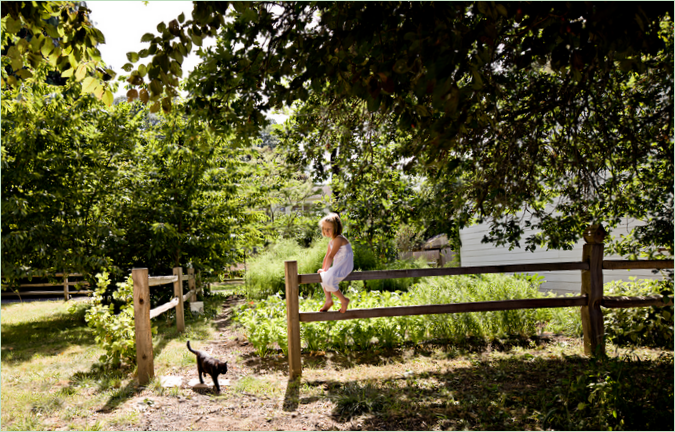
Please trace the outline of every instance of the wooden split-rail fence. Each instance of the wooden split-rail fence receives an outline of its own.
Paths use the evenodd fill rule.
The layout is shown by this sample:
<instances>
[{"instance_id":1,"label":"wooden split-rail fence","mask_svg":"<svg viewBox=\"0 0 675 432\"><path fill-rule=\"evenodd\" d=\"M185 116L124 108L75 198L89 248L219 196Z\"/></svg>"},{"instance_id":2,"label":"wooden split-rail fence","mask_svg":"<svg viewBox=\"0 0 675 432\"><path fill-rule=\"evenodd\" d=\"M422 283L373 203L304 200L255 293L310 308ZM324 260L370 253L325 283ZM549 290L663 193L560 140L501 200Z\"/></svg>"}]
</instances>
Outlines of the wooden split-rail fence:
<instances>
[{"instance_id":1,"label":"wooden split-rail fence","mask_svg":"<svg viewBox=\"0 0 675 432\"><path fill-rule=\"evenodd\" d=\"M578 262L544 263L445 268L354 272L343 280L370 280L494 273L529 273L562 270L581 270L581 292L579 296L551 298L504 300L467 303L391 307L349 310L344 313L334 312L299 312L299 284L321 283L320 274L297 274L297 261L285 261L285 278L287 310L289 375L292 380L302 375L301 361L300 322L332 321L339 320L414 315L495 311L541 308L580 307L584 338L584 350L586 355L605 355L604 327L601 307L610 308L624 308L654 306L673 306L673 296L619 297L603 297L603 270L630 269L673 269L673 260L603 260L605 231L601 225L593 225L584 232L585 243L583 247L582 260Z\"/></svg>"},{"instance_id":2,"label":"wooden split-rail fence","mask_svg":"<svg viewBox=\"0 0 675 432\"><path fill-rule=\"evenodd\" d=\"M140 385L147 384L154 376L154 362L151 325L150 320L171 309L176 308L176 322L177 330L181 333L185 331L184 306L184 301L196 301L197 290L194 269L189 267L187 275L183 275L183 270L180 266L173 269L173 274L168 276L149 276L147 268L139 268L133 269L132 274L134 293L134 310L137 363L137 373ZM151 310L150 307L150 287L173 283L174 291L174 296L172 300ZM183 295L183 283L187 279L189 291Z\"/></svg>"},{"instance_id":3,"label":"wooden split-rail fence","mask_svg":"<svg viewBox=\"0 0 675 432\"><path fill-rule=\"evenodd\" d=\"M81 287L79 286L88 287L90 282L84 281L73 281L72 278L80 278L84 275L75 273L57 273L52 276L59 278L63 277L63 282L57 282L27 283L17 285L15 292L3 291L1 296L18 296L20 300L22 296L32 296L39 295L43 296L56 295L63 293L64 299L66 302L76 294L90 294L94 291L81 289L72 290L72 286ZM50 287L63 287L63 291L59 290L48 290L44 289L40 290L20 291L18 290L22 288L47 288Z\"/></svg>"}]
</instances>

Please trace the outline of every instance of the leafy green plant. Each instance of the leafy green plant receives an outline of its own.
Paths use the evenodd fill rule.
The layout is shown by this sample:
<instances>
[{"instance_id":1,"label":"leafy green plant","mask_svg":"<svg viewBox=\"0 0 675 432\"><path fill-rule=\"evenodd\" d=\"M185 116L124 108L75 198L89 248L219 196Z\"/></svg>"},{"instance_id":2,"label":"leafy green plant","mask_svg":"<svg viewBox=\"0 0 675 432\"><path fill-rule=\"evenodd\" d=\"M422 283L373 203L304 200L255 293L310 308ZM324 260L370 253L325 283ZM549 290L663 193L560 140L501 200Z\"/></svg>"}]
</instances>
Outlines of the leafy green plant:
<instances>
[{"instance_id":1,"label":"leafy green plant","mask_svg":"<svg viewBox=\"0 0 675 432\"><path fill-rule=\"evenodd\" d=\"M110 282L108 271L96 274L97 286L92 299L92 305L86 313L85 318L89 327L93 329L96 342L107 352L98 359L107 367L117 368L125 364L130 365L134 364L136 355L133 295L133 282L131 274L125 283L118 283L118 288L113 294L113 298L122 303L119 313L114 314L114 304L105 304L105 294ZM157 328L153 325L152 330L153 335L157 333Z\"/></svg>"},{"instance_id":2,"label":"leafy green plant","mask_svg":"<svg viewBox=\"0 0 675 432\"><path fill-rule=\"evenodd\" d=\"M406 291L414 284L421 280L419 278L401 278L397 279L384 279L367 281L367 286L369 290L386 291ZM381 266L377 269L386 270L415 269L428 268L428 264L424 258L420 258L416 260L398 260Z\"/></svg>"},{"instance_id":3,"label":"leafy green plant","mask_svg":"<svg viewBox=\"0 0 675 432\"><path fill-rule=\"evenodd\" d=\"M284 354L288 354L288 349L286 320L286 307L285 302L278 293L260 302L250 301L240 306L239 310L235 311L235 320L243 326L245 335L260 357L264 357L268 354L274 343L278 345Z\"/></svg>"},{"instance_id":4,"label":"leafy green plant","mask_svg":"<svg viewBox=\"0 0 675 432\"><path fill-rule=\"evenodd\" d=\"M302 343L309 351L336 350L367 350L375 344L384 347L393 347L407 342L418 343L427 339L443 339L461 342L470 336L486 339L509 335L526 336L536 334L536 313L530 310L496 312L387 317L365 320L352 320L304 323L300 326ZM525 280L503 275L489 275L482 277L472 277L428 278L414 286L408 292L366 291L360 281L352 281L344 292L350 299L350 308L367 308L480 301L515 298L536 298L538 294L537 287ZM266 355L275 342L286 352L282 344L286 343L286 316L285 303L279 294L257 302L249 302L236 311L235 318L243 327L246 335L260 355ZM315 290L312 296L299 298L299 311L317 311L323 303L323 291Z\"/></svg>"},{"instance_id":5,"label":"leafy green plant","mask_svg":"<svg viewBox=\"0 0 675 432\"><path fill-rule=\"evenodd\" d=\"M579 308L572 308L566 307L564 308L549 308L537 310L537 321L543 325L542 329L555 334L560 334L573 337L579 337L583 335L583 330ZM555 293L549 292L542 297L557 297ZM568 293L564 297L573 297L575 294Z\"/></svg>"},{"instance_id":6,"label":"leafy green plant","mask_svg":"<svg viewBox=\"0 0 675 432\"><path fill-rule=\"evenodd\" d=\"M672 430L673 424L673 384L672 380L666 380L654 386L654 378L672 375L673 359L672 355L663 355L651 363L643 362L637 355L628 354L618 358L607 358L602 361L591 361L587 370L576 377L566 380L566 387L553 398L553 402L546 409L547 413L543 420L543 429L592 430L657 430L668 425L667 430Z\"/></svg>"},{"instance_id":7,"label":"leafy green plant","mask_svg":"<svg viewBox=\"0 0 675 432\"><path fill-rule=\"evenodd\" d=\"M673 306L659 307L654 307L603 309L605 335L615 343L621 345L631 345L656 346L673 349ZM661 281L630 278L630 281L614 281L604 285L604 293L608 296L627 296L672 295L673 291L673 281Z\"/></svg>"}]
</instances>

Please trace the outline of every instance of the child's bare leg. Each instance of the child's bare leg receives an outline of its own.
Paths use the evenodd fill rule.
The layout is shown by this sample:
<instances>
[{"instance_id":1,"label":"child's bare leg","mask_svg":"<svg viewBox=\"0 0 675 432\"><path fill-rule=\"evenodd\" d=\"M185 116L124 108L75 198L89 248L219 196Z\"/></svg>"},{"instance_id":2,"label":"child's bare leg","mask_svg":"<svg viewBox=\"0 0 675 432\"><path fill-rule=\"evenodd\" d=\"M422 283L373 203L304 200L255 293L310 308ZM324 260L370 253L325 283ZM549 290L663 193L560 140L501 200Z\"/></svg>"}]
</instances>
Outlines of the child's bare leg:
<instances>
[{"instance_id":1,"label":"child's bare leg","mask_svg":"<svg viewBox=\"0 0 675 432\"><path fill-rule=\"evenodd\" d=\"M333 305L333 303L331 293L324 289L324 292L326 299L324 306L318 311L323 312L325 312L329 310Z\"/></svg>"},{"instance_id":2,"label":"child's bare leg","mask_svg":"<svg viewBox=\"0 0 675 432\"><path fill-rule=\"evenodd\" d=\"M350 299L346 297L342 294L340 290L337 291L333 293L337 296L341 303L340 313L345 313L347 309Z\"/></svg>"}]
</instances>

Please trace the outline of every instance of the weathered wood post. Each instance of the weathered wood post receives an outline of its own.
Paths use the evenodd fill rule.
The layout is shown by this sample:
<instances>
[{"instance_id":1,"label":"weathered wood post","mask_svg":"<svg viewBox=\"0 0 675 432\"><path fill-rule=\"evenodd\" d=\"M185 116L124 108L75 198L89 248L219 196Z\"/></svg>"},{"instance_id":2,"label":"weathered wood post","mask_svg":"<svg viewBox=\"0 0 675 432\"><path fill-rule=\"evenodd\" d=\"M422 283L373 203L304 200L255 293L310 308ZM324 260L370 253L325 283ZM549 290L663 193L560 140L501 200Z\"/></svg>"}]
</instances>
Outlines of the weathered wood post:
<instances>
[{"instance_id":1,"label":"weathered wood post","mask_svg":"<svg viewBox=\"0 0 675 432\"><path fill-rule=\"evenodd\" d=\"M64 297L65 301L68 301L69 299L69 284L68 273L65 273L64 271Z\"/></svg>"},{"instance_id":2,"label":"weathered wood post","mask_svg":"<svg viewBox=\"0 0 675 432\"><path fill-rule=\"evenodd\" d=\"M601 224L591 226L584 231L584 238L586 243L583 247L582 260L589 263L589 270L582 270L582 280L581 293L588 295L588 305L581 308L581 314L584 337L584 351L586 355L605 355L604 326L602 312L600 308L603 296L603 260L604 246L603 242L607 233Z\"/></svg>"},{"instance_id":3,"label":"weathered wood post","mask_svg":"<svg viewBox=\"0 0 675 432\"><path fill-rule=\"evenodd\" d=\"M150 300L148 274L148 268L133 269L132 274L134 294L134 309L135 331L137 358L137 372L139 383L142 385L147 384L154 376L154 367L152 337L150 318Z\"/></svg>"},{"instance_id":4,"label":"weathered wood post","mask_svg":"<svg viewBox=\"0 0 675 432\"><path fill-rule=\"evenodd\" d=\"M289 370L290 379L293 380L302 374L301 361L301 350L299 320L299 298L297 261L285 261L285 281L286 293L287 315L288 350Z\"/></svg>"},{"instance_id":5,"label":"weathered wood post","mask_svg":"<svg viewBox=\"0 0 675 432\"><path fill-rule=\"evenodd\" d=\"M196 282L195 277L194 268L189 268L188 271L188 282L189 290L191 293L189 300L191 302L196 302L197 300L196 289Z\"/></svg>"},{"instance_id":6,"label":"weathered wood post","mask_svg":"<svg viewBox=\"0 0 675 432\"><path fill-rule=\"evenodd\" d=\"M178 298L178 303L176 306L176 323L177 329L179 333L183 333L185 330L184 311L183 288L182 290L183 284L182 276L183 274L182 267L174 267L173 270L173 274L177 276L177 280L174 284L174 296Z\"/></svg>"}]
</instances>

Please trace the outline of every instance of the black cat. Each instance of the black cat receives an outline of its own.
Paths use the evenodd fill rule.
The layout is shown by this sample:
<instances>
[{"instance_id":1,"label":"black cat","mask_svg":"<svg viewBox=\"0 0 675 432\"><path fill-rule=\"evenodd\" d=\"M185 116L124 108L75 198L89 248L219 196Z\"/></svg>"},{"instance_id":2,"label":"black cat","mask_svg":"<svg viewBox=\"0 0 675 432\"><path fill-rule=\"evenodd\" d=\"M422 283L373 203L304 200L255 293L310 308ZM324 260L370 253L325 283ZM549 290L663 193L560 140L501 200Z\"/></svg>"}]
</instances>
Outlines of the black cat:
<instances>
[{"instance_id":1,"label":"black cat","mask_svg":"<svg viewBox=\"0 0 675 432\"><path fill-rule=\"evenodd\" d=\"M219 374L225 374L227 371L227 362L220 361L208 355L202 351L192 349L188 340L187 345L188 350L197 355L197 359L198 373L200 382L204 384L202 376L206 373L211 376L216 388L217 392L221 392L217 378Z\"/></svg>"}]
</instances>

